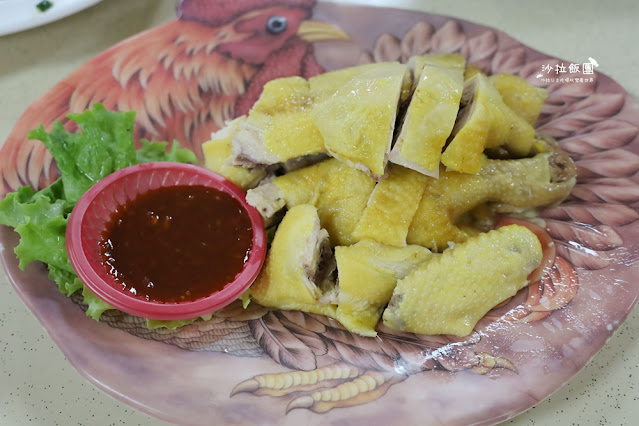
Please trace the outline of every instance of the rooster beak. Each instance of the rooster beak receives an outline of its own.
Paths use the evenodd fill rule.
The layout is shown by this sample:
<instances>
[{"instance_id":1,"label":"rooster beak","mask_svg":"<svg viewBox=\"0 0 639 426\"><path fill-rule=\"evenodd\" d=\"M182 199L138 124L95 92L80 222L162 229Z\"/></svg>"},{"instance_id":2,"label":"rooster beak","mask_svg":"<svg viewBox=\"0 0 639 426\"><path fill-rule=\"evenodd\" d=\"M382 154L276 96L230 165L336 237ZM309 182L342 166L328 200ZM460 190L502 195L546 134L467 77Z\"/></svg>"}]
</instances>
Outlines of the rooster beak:
<instances>
[{"instance_id":1,"label":"rooster beak","mask_svg":"<svg viewBox=\"0 0 639 426\"><path fill-rule=\"evenodd\" d=\"M325 41L330 40L349 40L350 36L342 30L332 25L322 21L306 20L301 23L297 33L298 36L302 39L309 42Z\"/></svg>"}]
</instances>

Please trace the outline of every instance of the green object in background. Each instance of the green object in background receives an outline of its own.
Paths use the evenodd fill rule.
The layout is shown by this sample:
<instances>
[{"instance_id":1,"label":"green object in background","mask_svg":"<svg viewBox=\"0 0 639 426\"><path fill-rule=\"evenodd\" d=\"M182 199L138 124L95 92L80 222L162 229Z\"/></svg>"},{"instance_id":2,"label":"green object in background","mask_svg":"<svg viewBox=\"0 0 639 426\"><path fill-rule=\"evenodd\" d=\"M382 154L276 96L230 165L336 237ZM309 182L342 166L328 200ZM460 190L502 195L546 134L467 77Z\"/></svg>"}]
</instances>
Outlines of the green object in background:
<instances>
[{"instance_id":1,"label":"green object in background","mask_svg":"<svg viewBox=\"0 0 639 426\"><path fill-rule=\"evenodd\" d=\"M36 5L36 8L42 12L46 12L48 10L53 6L53 2L47 0L43 0Z\"/></svg>"},{"instance_id":2,"label":"green object in background","mask_svg":"<svg viewBox=\"0 0 639 426\"><path fill-rule=\"evenodd\" d=\"M168 142L150 142L142 139L140 150L135 149L133 135L136 111L120 112L110 111L97 102L92 109L79 114L70 114L66 117L77 123L82 131L70 134L58 120L54 123L50 132L45 132L43 125L29 133L29 138L42 141L55 159L61 175L59 179L44 189L37 191L28 186L23 186L0 201L0 224L13 227L20 236L20 242L15 249L22 270L31 261L42 261L48 265L50 278L57 283L61 292L69 296L81 289L88 308L87 315L97 320L104 311L112 308L94 295L81 283L71 266L66 249L65 233L69 215L80 197L99 180L116 171L135 164L154 161L197 162L197 157L189 149L181 148L176 140L167 151ZM153 327L174 327L184 324L156 322Z\"/></svg>"}]
</instances>

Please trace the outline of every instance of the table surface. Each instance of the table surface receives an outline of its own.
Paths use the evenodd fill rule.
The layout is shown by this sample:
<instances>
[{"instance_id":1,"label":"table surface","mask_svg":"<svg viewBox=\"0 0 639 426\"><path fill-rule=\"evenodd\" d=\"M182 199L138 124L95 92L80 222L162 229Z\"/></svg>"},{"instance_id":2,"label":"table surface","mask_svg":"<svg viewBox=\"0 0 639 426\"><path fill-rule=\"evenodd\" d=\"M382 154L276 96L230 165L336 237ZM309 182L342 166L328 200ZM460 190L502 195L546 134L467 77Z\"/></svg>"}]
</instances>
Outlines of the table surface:
<instances>
[{"instance_id":1,"label":"table surface","mask_svg":"<svg viewBox=\"0 0 639 426\"><path fill-rule=\"evenodd\" d=\"M639 27L635 21L639 14L639 2L632 0L605 2L593 0L517 2L498 0L470 2L435 2L419 0L392 0L352 1L343 2L397 7L453 16L500 29L529 46L551 55L578 62L589 57L597 58L599 69L616 80L637 99L639 95L639 81L636 77L639 59L635 44L639 36ZM0 268L0 425L50 425L95 424L158 425L163 423L138 412L95 389L74 370L12 289L4 272ZM175 1L139 0L106 0L80 13L42 27L0 38L0 141L4 141L18 118L29 105L58 81L92 57L119 41L174 17ZM632 424L639 416L639 314L636 309L596 357L568 383L549 398L507 423L518 425L545 424Z\"/></svg>"}]
</instances>

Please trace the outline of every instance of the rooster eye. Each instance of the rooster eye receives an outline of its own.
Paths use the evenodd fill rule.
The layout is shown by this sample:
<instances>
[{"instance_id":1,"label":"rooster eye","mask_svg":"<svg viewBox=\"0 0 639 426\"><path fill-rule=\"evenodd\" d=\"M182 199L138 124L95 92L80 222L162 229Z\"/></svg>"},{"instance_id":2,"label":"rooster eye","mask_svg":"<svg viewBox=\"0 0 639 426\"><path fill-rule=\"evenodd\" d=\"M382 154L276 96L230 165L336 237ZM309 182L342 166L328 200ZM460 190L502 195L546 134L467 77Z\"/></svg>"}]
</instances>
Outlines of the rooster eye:
<instances>
[{"instance_id":1,"label":"rooster eye","mask_svg":"<svg viewBox=\"0 0 639 426\"><path fill-rule=\"evenodd\" d=\"M285 31L287 27L287 20L284 16L274 15L276 16L271 16L268 20L266 25L266 29L269 33L274 34L279 34Z\"/></svg>"}]
</instances>

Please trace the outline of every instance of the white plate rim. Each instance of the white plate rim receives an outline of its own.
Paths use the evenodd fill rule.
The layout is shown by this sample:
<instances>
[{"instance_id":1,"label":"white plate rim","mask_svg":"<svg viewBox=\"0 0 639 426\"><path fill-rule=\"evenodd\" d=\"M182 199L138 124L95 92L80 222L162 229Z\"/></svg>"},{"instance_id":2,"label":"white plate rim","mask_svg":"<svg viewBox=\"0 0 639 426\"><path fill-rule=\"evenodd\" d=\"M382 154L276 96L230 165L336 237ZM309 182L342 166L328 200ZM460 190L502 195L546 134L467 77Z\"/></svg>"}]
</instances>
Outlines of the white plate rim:
<instances>
[{"instance_id":1,"label":"white plate rim","mask_svg":"<svg viewBox=\"0 0 639 426\"><path fill-rule=\"evenodd\" d=\"M63 18L99 3L102 0L51 0L53 4L51 8L42 13L36 6L42 0L0 0L0 36L11 34L43 25Z\"/></svg>"}]
</instances>

